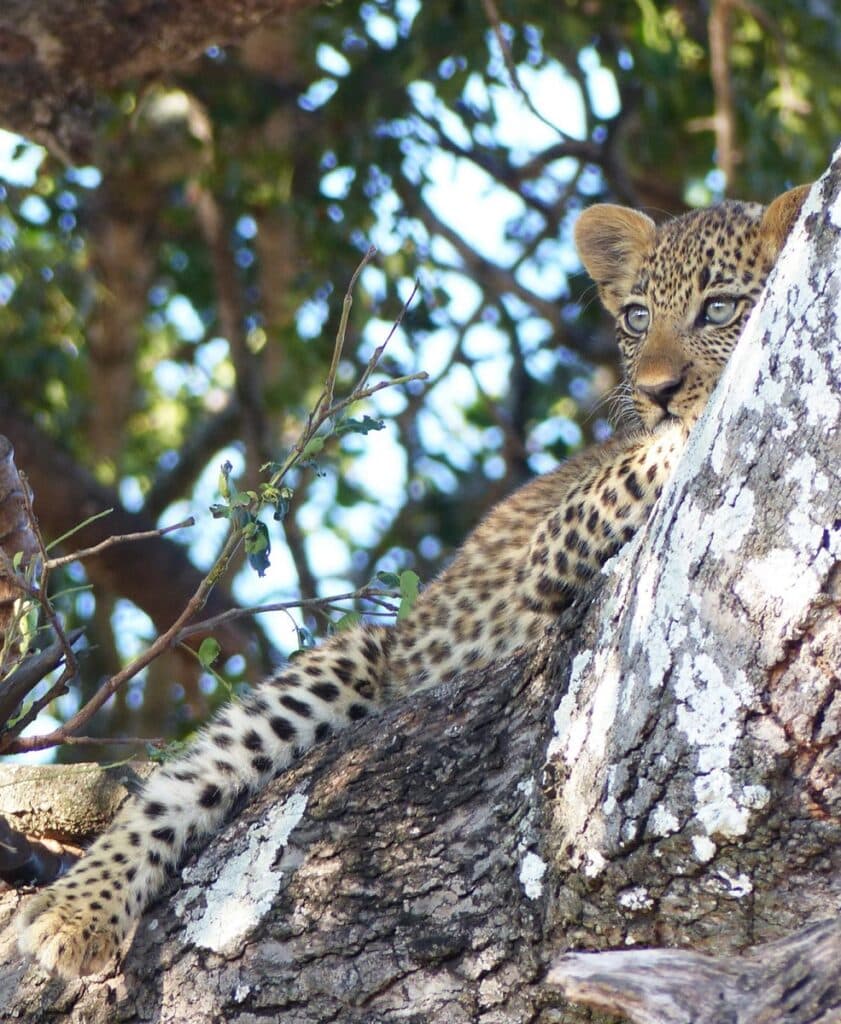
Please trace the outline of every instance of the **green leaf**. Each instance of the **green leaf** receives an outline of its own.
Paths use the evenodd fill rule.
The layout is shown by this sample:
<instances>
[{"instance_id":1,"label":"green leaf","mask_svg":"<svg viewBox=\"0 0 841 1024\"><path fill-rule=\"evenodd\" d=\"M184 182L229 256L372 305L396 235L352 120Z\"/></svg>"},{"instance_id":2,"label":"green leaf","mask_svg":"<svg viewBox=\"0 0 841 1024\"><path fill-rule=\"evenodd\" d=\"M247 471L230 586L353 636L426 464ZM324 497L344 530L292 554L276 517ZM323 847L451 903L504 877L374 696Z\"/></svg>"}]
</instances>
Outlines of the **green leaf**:
<instances>
[{"instance_id":1,"label":"green leaf","mask_svg":"<svg viewBox=\"0 0 841 1024\"><path fill-rule=\"evenodd\" d=\"M202 642L198 650L198 657L201 664L205 669L210 668L220 655L221 651L221 646L215 638L211 637L206 637Z\"/></svg>"},{"instance_id":2,"label":"green leaf","mask_svg":"<svg viewBox=\"0 0 841 1024\"><path fill-rule=\"evenodd\" d=\"M226 506L218 504L212 504L209 509L212 517L216 519L223 518L230 518L231 512L230 508Z\"/></svg>"},{"instance_id":3,"label":"green leaf","mask_svg":"<svg viewBox=\"0 0 841 1024\"><path fill-rule=\"evenodd\" d=\"M249 563L261 578L270 564L269 557L271 547L267 525L259 520L252 520L244 532L245 550L248 556Z\"/></svg>"},{"instance_id":4,"label":"green leaf","mask_svg":"<svg viewBox=\"0 0 841 1024\"><path fill-rule=\"evenodd\" d=\"M303 460L310 458L319 452L324 448L325 440L324 436L315 436L310 439L300 453L300 459Z\"/></svg>"},{"instance_id":5,"label":"green leaf","mask_svg":"<svg viewBox=\"0 0 841 1024\"><path fill-rule=\"evenodd\" d=\"M339 633L348 630L362 623L362 616L359 612L351 611L343 615L332 624L332 632Z\"/></svg>"},{"instance_id":6,"label":"green leaf","mask_svg":"<svg viewBox=\"0 0 841 1024\"><path fill-rule=\"evenodd\" d=\"M413 570L404 570L399 577L399 584L401 599L397 614L397 621L405 619L409 616L417 600L419 591L419 577Z\"/></svg>"},{"instance_id":7,"label":"green leaf","mask_svg":"<svg viewBox=\"0 0 841 1024\"><path fill-rule=\"evenodd\" d=\"M400 585L400 577L396 574L392 572L382 571L376 572L376 579L386 587L390 589L397 589Z\"/></svg>"},{"instance_id":8,"label":"green leaf","mask_svg":"<svg viewBox=\"0 0 841 1024\"><path fill-rule=\"evenodd\" d=\"M365 414L361 420L352 418L347 418L340 421L336 424L335 431L337 435L342 435L348 433L359 433L365 435L372 431L378 431L384 429L385 425L384 421L380 419L375 419Z\"/></svg>"}]
</instances>

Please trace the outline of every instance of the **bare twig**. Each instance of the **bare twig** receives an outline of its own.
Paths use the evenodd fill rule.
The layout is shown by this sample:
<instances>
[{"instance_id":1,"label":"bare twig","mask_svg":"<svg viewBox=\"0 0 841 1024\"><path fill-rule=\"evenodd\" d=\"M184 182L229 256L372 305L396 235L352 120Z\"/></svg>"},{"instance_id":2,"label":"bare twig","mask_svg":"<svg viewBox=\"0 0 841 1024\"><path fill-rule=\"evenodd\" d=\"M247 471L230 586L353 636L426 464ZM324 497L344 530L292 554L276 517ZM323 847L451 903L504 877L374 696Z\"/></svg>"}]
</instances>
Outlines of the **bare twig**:
<instances>
[{"instance_id":1,"label":"bare twig","mask_svg":"<svg viewBox=\"0 0 841 1024\"><path fill-rule=\"evenodd\" d=\"M335 381L344 345L349 317L353 300L353 290L358 279L364 268L369 264L376 254L376 248L371 245L354 271L349 282L343 301L340 320L330 366L323 390L313 411L317 413L322 408L329 408L333 404Z\"/></svg>"},{"instance_id":2,"label":"bare twig","mask_svg":"<svg viewBox=\"0 0 841 1024\"><path fill-rule=\"evenodd\" d=\"M490 25L495 37L512 84L516 92L521 96L530 112L546 126L563 138L567 138L566 134L555 124L538 111L522 84L502 28L500 16L494 0L482 0L483 6Z\"/></svg>"},{"instance_id":3,"label":"bare twig","mask_svg":"<svg viewBox=\"0 0 841 1024\"><path fill-rule=\"evenodd\" d=\"M12 754L27 753L43 749L60 743L67 746L82 745L151 747L157 749L164 749L170 741L162 737L152 737L148 738L134 737L82 736L66 735L59 740L55 740L49 743L44 742L45 736L18 737L14 740L3 750L3 754Z\"/></svg>"},{"instance_id":4,"label":"bare twig","mask_svg":"<svg viewBox=\"0 0 841 1024\"><path fill-rule=\"evenodd\" d=\"M411 291L402 308L383 342L375 349L365 368L353 393L342 405L350 404L350 399L358 400L367 397L376 391L381 390L384 385L391 386L400 383L405 383L414 379L426 380L428 376L425 371L402 377L392 378L379 384L372 388L365 387L371 375L378 365L383 353L397 331L401 326L404 318L419 289L419 283L415 281ZM353 399L353 395L359 396L357 399Z\"/></svg>"},{"instance_id":5,"label":"bare twig","mask_svg":"<svg viewBox=\"0 0 841 1024\"><path fill-rule=\"evenodd\" d=\"M50 571L68 564L94 556L118 544L163 537L174 531L191 527L195 525L195 518L191 516L175 524L158 529L110 537L94 546L74 552L68 555L45 561L45 570Z\"/></svg>"},{"instance_id":6,"label":"bare twig","mask_svg":"<svg viewBox=\"0 0 841 1024\"><path fill-rule=\"evenodd\" d=\"M50 542L44 549L47 550L57 547L89 525L98 520L106 517L114 512L114 507L103 509L75 525L64 533Z\"/></svg>"},{"instance_id":7,"label":"bare twig","mask_svg":"<svg viewBox=\"0 0 841 1024\"><path fill-rule=\"evenodd\" d=\"M182 612L167 630L163 633L141 654L119 672L108 679L81 709L56 730L40 736L27 738L28 749L35 750L66 742L70 736L89 721L93 716L119 688L135 676L165 650L174 645L176 636L182 627L199 612L206 602L213 587L225 572L232 557L241 544L242 537L236 532L232 531L210 571L202 580Z\"/></svg>"},{"instance_id":8,"label":"bare twig","mask_svg":"<svg viewBox=\"0 0 841 1024\"><path fill-rule=\"evenodd\" d=\"M334 609L344 602L355 600L368 600L382 605L390 613L396 612L396 607L388 603L388 598L399 596L386 592L373 590L368 587L358 590L330 596L325 598L297 599L281 602L274 602L250 608L233 609L183 628L175 639L175 643L181 643L190 636L199 633L209 633L218 626L241 616L281 611L288 611L295 608L306 609Z\"/></svg>"},{"instance_id":9,"label":"bare twig","mask_svg":"<svg viewBox=\"0 0 841 1024\"><path fill-rule=\"evenodd\" d=\"M276 487L294 465L298 463L308 445L328 420L335 421L337 416L347 408L381 390L414 381L426 380L428 375L423 371L388 379L370 387L364 386L378 364L386 345L402 322L409 305L417 292L415 287L402 308L385 342L376 348L363 371L359 382L347 397L335 403L332 398L336 371L344 344L351 302L350 289L364 267L371 259L375 250L370 248L363 257L353 276L343 303L343 313L337 334L331 365L325 384L310 413L299 437L282 463L273 470L269 483L269 487Z\"/></svg>"},{"instance_id":10,"label":"bare twig","mask_svg":"<svg viewBox=\"0 0 841 1024\"><path fill-rule=\"evenodd\" d=\"M0 548L0 569L13 587L39 605L56 638L56 642L38 663L45 671L34 679L31 662L25 676L18 676L12 691L15 697L15 705L7 709L0 722L5 722L28 693L44 675L55 668L63 661L65 666L59 677L15 722L0 739L0 751L11 752L40 749L56 742L68 742L71 731L85 723L125 679L132 677L166 646L160 639L143 655L104 685L70 721L47 736L20 739L20 735L54 699L67 691L68 684L79 673L73 646L78 636L67 636L50 600L48 589L49 574L52 569L100 552L123 542L161 537L175 529L194 524L192 518L166 528L109 538L94 547L52 560L47 557L47 550L40 532L31 502L31 493L23 477L23 503L29 527L40 554L39 582L33 583L16 570L6 552ZM188 606L191 616L201 608L211 588L204 590L205 579Z\"/></svg>"},{"instance_id":11,"label":"bare twig","mask_svg":"<svg viewBox=\"0 0 841 1024\"><path fill-rule=\"evenodd\" d=\"M103 745L117 745L124 746L145 745L160 749L164 748L172 741L162 737L116 737L94 736L68 736L62 742L67 745L84 745L88 744ZM21 751L35 748L25 746L29 738L24 738L19 741Z\"/></svg>"}]
</instances>

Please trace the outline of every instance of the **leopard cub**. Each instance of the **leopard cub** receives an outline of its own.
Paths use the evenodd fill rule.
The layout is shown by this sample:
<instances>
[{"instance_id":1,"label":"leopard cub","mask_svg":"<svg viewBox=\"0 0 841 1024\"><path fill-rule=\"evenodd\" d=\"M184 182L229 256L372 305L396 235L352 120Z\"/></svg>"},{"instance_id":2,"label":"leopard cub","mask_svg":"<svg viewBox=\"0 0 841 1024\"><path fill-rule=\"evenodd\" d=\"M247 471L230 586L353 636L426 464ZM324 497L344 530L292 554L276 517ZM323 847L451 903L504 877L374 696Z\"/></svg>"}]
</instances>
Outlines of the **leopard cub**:
<instances>
[{"instance_id":1,"label":"leopard cub","mask_svg":"<svg viewBox=\"0 0 841 1024\"><path fill-rule=\"evenodd\" d=\"M575 234L579 254L616 326L635 426L623 436L586 451L520 489L491 512L466 541L447 570L424 591L410 617L390 628L364 625L309 652L262 683L250 696L221 710L183 756L161 768L66 876L28 901L20 920L20 947L67 978L96 971L115 955L138 917L190 845L217 832L240 794L257 790L309 746L407 693L450 681L463 669L485 666L533 642L604 564L646 521L741 332L803 202L807 187L786 192L768 207L732 201L657 225L643 213L611 205L596 205L580 215Z\"/></svg>"}]
</instances>

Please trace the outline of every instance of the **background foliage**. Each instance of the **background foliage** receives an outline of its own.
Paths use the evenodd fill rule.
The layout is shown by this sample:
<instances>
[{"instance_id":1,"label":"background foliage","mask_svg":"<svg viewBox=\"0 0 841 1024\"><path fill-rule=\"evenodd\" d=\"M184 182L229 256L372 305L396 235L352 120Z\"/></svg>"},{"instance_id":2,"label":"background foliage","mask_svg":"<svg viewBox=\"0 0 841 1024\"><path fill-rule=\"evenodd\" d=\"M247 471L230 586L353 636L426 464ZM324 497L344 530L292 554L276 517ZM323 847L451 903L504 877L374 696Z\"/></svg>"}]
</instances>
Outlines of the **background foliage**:
<instances>
[{"instance_id":1,"label":"background foliage","mask_svg":"<svg viewBox=\"0 0 841 1024\"><path fill-rule=\"evenodd\" d=\"M0 369L2 402L54 442L127 508L164 525L193 511L199 524L180 538L196 566L207 568L223 541L224 523L210 517L221 462L231 460L240 488L256 486L262 464L279 460L297 436L327 372L347 283L372 241L380 253L360 276L336 388L349 390L418 282L418 293L389 345L383 369L398 376L426 370L430 380L379 393L353 413L386 420L386 429L346 433L291 476L291 507L283 523L270 520L271 565L260 580L244 564L232 587L240 603L319 598L410 568L427 580L489 506L529 476L608 433L607 399L618 378L611 338L569 244L571 224L584 204L607 199L645 207L658 217L729 195L762 200L820 173L841 129L841 13L816 1L664 3L647 0L461 4L450 0L367 0L322 7L258 30L239 48L215 49L162 79L101 97L105 116L93 167L70 168L21 139L0 166ZM89 647L77 685L48 709L59 721L154 634L158 594L187 585L163 571L142 602L127 603L120 571L57 602L69 626L86 625ZM165 736L184 730L227 692L195 659L159 660L113 698L92 725L92 733ZM217 667L233 682L257 678L274 658L328 627L325 615L307 613L295 623L275 612ZM56 591L87 582L79 565L54 575ZM78 522L88 514L82 502L64 512ZM36 512L52 499L36 491Z\"/></svg>"}]
</instances>

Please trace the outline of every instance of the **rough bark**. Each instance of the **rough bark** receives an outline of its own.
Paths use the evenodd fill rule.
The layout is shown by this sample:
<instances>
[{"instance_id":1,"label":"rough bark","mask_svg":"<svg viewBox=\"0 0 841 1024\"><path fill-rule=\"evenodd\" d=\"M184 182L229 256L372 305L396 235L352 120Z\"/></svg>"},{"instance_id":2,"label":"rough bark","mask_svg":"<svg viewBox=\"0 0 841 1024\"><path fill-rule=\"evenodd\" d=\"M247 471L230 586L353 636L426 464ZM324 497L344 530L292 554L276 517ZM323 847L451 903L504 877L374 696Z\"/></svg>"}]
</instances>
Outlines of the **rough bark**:
<instances>
[{"instance_id":1,"label":"rough bark","mask_svg":"<svg viewBox=\"0 0 841 1024\"><path fill-rule=\"evenodd\" d=\"M808 1021L812 1024L835 1024L841 1017L841 987L838 976L838 965L841 960L841 924L833 919L813 925L780 942L763 944L746 957L711 957L684 951L658 950L571 954L560 959L548 974L548 982L561 985L568 998L605 1010L626 1014L630 1020L644 1024L719 1024L723 1021L737 1021L741 1024L768 1024L775 1021Z\"/></svg>"},{"instance_id":2,"label":"rough bark","mask_svg":"<svg viewBox=\"0 0 841 1024\"><path fill-rule=\"evenodd\" d=\"M212 44L221 45L240 41L267 18L296 12L314 4L314 0L174 0L64 0L60 5L48 0L6 0L0 10L0 126L41 142L72 163L90 163L98 118L96 93L122 83L166 74L179 65L199 55Z\"/></svg>"},{"instance_id":3,"label":"rough bark","mask_svg":"<svg viewBox=\"0 0 841 1024\"><path fill-rule=\"evenodd\" d=\"M20 567L24 572L30 565L34 571L39 554L38 544L27 511L27 485L21 478L14 459L14 450L8 439L0 433L0 547L4 555L0 567L0 669L6 670L8 662L13 662L18 653L15 644L15 604L21 597L21 593L14 583L12 569L16 557L20 557ZM4 696L0 694L0 706Z\"/></svg>"},{"instance_id":4,"label":"rough bark","mask_svg":"<svg viewBox=\"0 0 841 1024\"><path fill-rule=\"evenodd\" d=\"M13 829L30 835L77 843L93 837L106 827L132 787L136 789L154 768L149 762L132 762L108 767L91 764L63 765L4 765L0 788L0 817L5 818Z\"/></svg>"},{"instance_id":5,"label":"rough bark","mask_svg":"<svg viewBox=\"0 0 841 1024\"><path fill-rule=\"evenodd\" d=\"M589 1009L565 998L546 972L559 953L655 946L725 958L747 977L758 960L744 952L835 915L841 900L841 627L841 439L841 287L841 155L813 194L731 366L648 528L609 568L599 593L540 646L492 672L467 674L452 688L420 695L311 754L246 808L206 851L188 862L167 897L147 912L119 971L66 987L26 969L9 943L0 947L0 999L14 1019L107 1022L117 1019L191 1022L277 1020L290 1024L422 1021L565 1024L594 1019ZM821 1020L789 994L784 1015L765 1014L767 1022ZM649 997L662 982L640 967L634 981ZM839 985L833 977L818 1009L833 1013Z\"/></svg>"}]
</instances>

